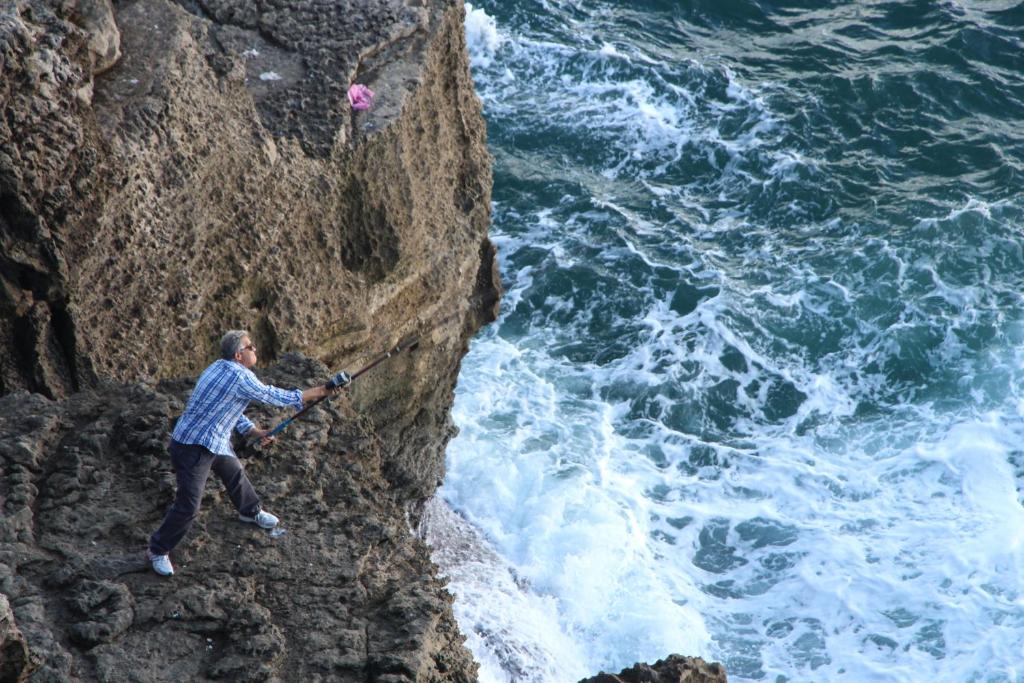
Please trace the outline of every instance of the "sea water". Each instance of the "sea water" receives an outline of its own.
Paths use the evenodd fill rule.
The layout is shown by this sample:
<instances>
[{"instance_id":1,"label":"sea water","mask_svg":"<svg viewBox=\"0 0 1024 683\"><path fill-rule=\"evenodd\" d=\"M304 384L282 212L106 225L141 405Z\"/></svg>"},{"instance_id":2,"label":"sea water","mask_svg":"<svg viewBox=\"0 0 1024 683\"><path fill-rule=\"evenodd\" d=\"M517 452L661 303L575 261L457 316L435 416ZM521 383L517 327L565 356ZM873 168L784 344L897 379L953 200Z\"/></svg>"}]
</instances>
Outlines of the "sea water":
<instances>
[{"instance_id":1,"label":"sea water","mask_svg":"<svg viewBox=\"0 0 1024 683\"><path fill-rule=\"evenodd\" d=\"M449 445L447 478L431 513L447 540L435 556L450 579L457 617L487 681L569 681L678 653L724 662L731 681L1023 681L1024 661L1024 239L1024 3L1003 1L673 2L662 0L490 0L466 6L468 42L494 160L493 228L506 292L500 318L476 337L461 369L454 415L461 434Z\"/></svg>"}]
</instances>

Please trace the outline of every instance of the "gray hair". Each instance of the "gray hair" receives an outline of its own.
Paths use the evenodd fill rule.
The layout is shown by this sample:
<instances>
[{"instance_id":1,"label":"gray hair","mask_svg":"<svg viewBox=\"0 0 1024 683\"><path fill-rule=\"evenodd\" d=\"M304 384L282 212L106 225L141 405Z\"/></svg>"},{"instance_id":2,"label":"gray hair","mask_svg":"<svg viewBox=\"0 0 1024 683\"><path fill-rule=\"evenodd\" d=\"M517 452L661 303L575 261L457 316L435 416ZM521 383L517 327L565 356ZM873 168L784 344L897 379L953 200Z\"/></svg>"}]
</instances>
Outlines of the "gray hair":
<instances>
[{"instance_id":1,"label":"gray hair","mask_svg":"<svg viewBox=\"0 0 1024 683\"><path fill-rule=\"evenodd\" d=\"M251 335L246 330L230 330L223 335L220 343L221 357L226 360L232 360L236 354L243 348L242 339Z\"/></svg>"}]
</instances>

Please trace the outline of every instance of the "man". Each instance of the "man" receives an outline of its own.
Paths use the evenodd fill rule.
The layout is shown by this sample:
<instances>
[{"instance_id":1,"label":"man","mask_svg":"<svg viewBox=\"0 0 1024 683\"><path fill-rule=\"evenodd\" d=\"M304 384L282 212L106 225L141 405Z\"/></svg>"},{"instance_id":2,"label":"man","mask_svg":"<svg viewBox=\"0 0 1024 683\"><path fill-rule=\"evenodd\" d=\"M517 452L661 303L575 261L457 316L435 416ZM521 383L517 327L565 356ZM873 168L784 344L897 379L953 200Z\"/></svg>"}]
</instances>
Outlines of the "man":
<instances>
[{"instance_id":1,"label":"man","mask_svg":"<svg viewBox=\"0 0 1024 683\"><path fill-rule=\"evenodd\" d=\"M198 513L205 484L212 468L225 487L241 521L272 530L279 522L277 517L261 509L260 501L231 447L230 440L232 426L240 434L259 438L264 446L270 442L269 430L259 429L243 414L250 400L282 407L291 406L301 409L303 404L325 397L349 382L346 373L339 373L325 385L305 390L286 390L261 383L250 369L257 361L256 348L246 331L232 330L224 335L220 343L221 358L206 368L199 378L182 415L174 428L169 449L177 480L176 497L159 529L151 536L146 556L155 572L166 577L175 573L168 555L187 533Z\"/></svg>"}]
</instances>

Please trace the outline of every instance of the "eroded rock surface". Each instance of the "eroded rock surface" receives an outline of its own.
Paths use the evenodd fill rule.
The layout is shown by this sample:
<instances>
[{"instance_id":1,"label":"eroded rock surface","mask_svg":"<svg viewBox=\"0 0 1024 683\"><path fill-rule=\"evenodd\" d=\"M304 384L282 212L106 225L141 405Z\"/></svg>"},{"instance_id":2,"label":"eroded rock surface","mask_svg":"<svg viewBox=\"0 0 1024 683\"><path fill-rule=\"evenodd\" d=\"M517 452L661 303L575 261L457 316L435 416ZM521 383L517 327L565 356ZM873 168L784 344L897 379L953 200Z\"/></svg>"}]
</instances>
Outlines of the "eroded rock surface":
<instances>
[{"instance_id":1,"label":"eroded rock surface","mask_svg":"<svg viewBox=\"0 0 1024 683\"><path fill-rule=\"evenodd\" d=\"M249 327L265 362L285 351L300 351L336 367L355 367L407 334L429 331L445 347L414 369L426 382L400 384L387 372L373 379L361 400L392 447L386 474L412 498L426 498L442 476L440 451L452 432L448 409L461 356L472 333L493 316L499 292L493 246L488 242L490 165L481 110L468 73L461 1L303 0L269 3L226 0L134 0L110 4L103 0L13 0L0 11L0 344L0 393L26 390L57 398L94 385L102 378L130 381L191 375L201 369L211 344L226 328ZM354 80L369 85L378 95L370 112L352 112L345 93Z\"/></svg>"},{"instance_id":2,"label":"eroded rock surface","mask_svg":"<svg viewBox=\"0 0 1024 683\"><path fill-rule=\"evenodd\" d=\"M26 681L28 676L36 667L37 663L31 659L29 649L24 637L16 626L14 616L7 598L4 594L0 592L0 680L16 682Z\"/></svg>"},{"instance_id":3,"label":"eroded rock surface","mask_svg":"<svg viewBox=\"0 0 1024 683\"><path fill-rule=\"evenodd\" d=\"M274 448L245 462L266 508L281 517L285 534L276 538L239 520L215 476L207 487L200 516L185 542L171 555L178 573L168 580L151 573L143 555L149 534L157 527L173 497L174 481L165 447L171 422L180 412L192 384L191 380L149 385L111 384L58 401L20 392L0 398L0 633L3 639L3 680L16 680L35 668L31 681L107 681L472 681L476 670L450 612L451 597L436 576L425 546L410 533L404 507L383 478L381 441L370 420L353 409L361 389L357 381L348 396L314 409L309 419L292 425ZM328 375L325 365L289 354L263 377L281 386L308 386ZM268 409L249 412L267 425L282 414Z\"/></svg>"}]
</instances>

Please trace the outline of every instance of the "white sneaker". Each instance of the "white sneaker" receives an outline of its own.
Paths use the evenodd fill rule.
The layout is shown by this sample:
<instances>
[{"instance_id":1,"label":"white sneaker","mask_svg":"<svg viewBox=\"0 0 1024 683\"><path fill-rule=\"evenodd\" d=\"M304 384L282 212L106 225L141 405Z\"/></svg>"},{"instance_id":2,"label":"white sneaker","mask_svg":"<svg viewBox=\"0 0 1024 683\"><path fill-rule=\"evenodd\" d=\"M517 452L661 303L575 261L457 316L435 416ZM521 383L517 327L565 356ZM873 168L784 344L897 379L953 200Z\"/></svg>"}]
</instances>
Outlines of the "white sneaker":
<instances>
[{"instance_id":1,"label":"white sneaker","mask_svg":"<svg viewBox=\"0 0 1024 683\"><path fill-rule=\"evenodd\" d=\"M155 572L162 576L170 576L174 574L174 569L167 554L161 555L152 554L147 548L146 556Z\"/></svg>"},{"instance_id":2,"label":"white sneaker","mask_svg":"<svg viewBox=\"0 0 1024 683\"><path fill-rule=\"evenodd\" d=\"M274 515L262 510L260 510L254 517L250 517L240 514L239 515L239 519L244 522L256 524L262 528L267 529L271 529L277 526L279 519Z\"/></svg>"}]
</instances>

